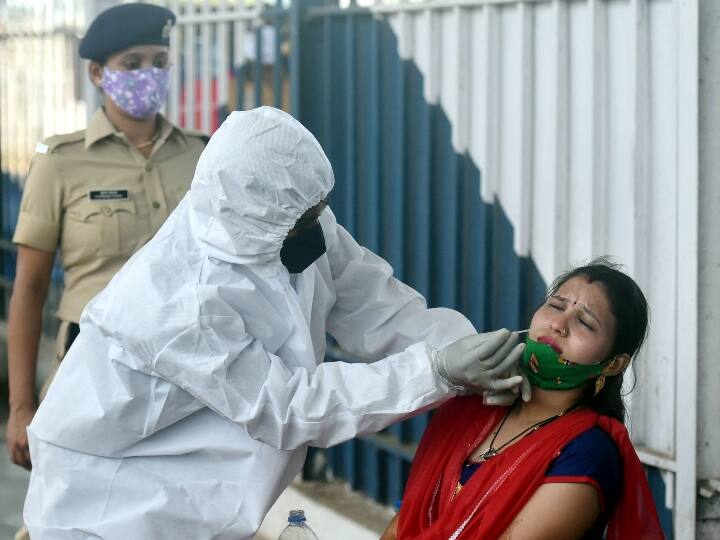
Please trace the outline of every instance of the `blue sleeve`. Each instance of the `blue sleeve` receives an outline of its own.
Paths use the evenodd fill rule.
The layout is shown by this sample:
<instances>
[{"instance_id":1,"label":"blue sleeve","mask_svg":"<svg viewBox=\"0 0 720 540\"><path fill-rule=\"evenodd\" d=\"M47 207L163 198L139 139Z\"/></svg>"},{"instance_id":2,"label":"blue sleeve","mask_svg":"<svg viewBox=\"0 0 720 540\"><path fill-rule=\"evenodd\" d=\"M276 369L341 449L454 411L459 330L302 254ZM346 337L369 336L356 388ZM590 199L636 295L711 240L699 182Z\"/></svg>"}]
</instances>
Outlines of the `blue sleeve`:
<instances>
[{"instance_id":1,"label":"blue sleeve","mask_svg":"<svg viewBox=\"0 0 720 540\"><path fill-rule=\"evenodd\" d=\"M546 482L589 483L598 490L603 513L612 508L617 500L619 495L622 481L622 469L619 453L615 444L611 437L601 427L594 427L584 432L567 444L560 454L550 465L546 473Z\"/></svg>"}]
</instances>

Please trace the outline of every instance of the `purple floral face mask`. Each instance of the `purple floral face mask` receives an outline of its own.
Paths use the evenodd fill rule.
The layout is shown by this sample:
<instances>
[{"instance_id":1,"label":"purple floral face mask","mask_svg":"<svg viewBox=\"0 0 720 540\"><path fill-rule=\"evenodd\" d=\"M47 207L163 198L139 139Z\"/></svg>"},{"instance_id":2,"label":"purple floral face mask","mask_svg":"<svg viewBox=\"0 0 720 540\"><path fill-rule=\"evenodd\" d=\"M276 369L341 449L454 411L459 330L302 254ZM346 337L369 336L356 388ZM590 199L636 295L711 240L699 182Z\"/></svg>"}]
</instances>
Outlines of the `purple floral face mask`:
<instances>
[{"instance_id":1,"label":"purple floral face mask","mask_svg":"<svg viewBox=\"0 0 720 540\"><path fill-rule=\"evenodd\" d=\"M104 91L116 105L134 118L143 119L153 116L161 109L166 99L169 87L170 76L169 69L153 67L137 69L129 71L113 70L104 66L101 85Z\"/></svg>"}]
</instances>

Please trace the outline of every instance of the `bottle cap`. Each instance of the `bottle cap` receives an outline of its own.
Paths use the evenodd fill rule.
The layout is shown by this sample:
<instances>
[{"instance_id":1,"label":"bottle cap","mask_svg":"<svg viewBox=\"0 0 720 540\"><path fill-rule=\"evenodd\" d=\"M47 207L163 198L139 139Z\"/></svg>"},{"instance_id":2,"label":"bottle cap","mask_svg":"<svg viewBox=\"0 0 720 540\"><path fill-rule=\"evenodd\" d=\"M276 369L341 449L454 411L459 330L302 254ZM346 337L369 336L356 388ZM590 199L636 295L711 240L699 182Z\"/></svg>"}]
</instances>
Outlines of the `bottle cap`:
<instances>
[{"instance_id":1,"label":"bottle cap","mask_svg":"<svg viewBox=\"0 0 720 540\"><path fill-rule=\"evenodd\" d=\"M304 510L300 509L295 510L291 510L289 513L288 522L290 523L297 524L302 523L306 521Z\"/></svg>"}]
</instances>

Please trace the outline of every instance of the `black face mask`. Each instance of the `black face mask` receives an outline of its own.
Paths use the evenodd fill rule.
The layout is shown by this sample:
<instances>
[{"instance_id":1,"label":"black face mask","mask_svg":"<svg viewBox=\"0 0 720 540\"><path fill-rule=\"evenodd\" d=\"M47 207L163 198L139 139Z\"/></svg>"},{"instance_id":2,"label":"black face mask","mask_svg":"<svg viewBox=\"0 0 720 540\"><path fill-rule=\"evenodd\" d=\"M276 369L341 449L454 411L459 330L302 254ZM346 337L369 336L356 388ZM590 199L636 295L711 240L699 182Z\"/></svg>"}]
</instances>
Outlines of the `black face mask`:
<instances>
[{"instance_id":1,"label":"black face mask","mask_svg":"<svg viewBox=\"0 0 720 540\"><path fill-rule=\"evenodd\" d=\"M280 253L281 261L290 273L301 273L321 256L325 253L326 249L322 226L318 223L316 225L299 230L292 238L286 238L282 246Z\"/></svg>"}]
</instances>

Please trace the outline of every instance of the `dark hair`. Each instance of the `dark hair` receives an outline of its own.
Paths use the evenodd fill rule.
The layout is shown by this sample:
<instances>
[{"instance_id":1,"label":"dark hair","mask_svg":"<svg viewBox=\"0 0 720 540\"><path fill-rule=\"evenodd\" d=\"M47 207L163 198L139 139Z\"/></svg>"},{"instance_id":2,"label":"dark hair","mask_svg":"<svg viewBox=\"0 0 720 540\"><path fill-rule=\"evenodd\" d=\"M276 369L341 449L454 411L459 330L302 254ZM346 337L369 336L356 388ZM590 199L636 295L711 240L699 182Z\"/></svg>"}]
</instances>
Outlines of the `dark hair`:
<instances>
[{"instance_id":1,"label":"dark hair","mask_svg":"<svg viewBox=\"0 0 720 540\"><path fill-rule=\"evenodd\" d=\"M626 354L634 358L644 341L647 334L649 319L649 307L644 294L632 278L620 270L621 266L610 261L608 257L598 257L585 266L578 267L557 277L549 288L548 297L554 295L563 284L574 277L585 277L589 283L597 282L602 285L609 303L611 311L615 319L615 335L609 358L622 354ZM598 395L594 396L594 384L589 384L582 395L581 403L600 413L624 422L626 411L621 392L623 380L623 373L613 376L607 376L605 385Z\"/></svg>"}]
</instances>

